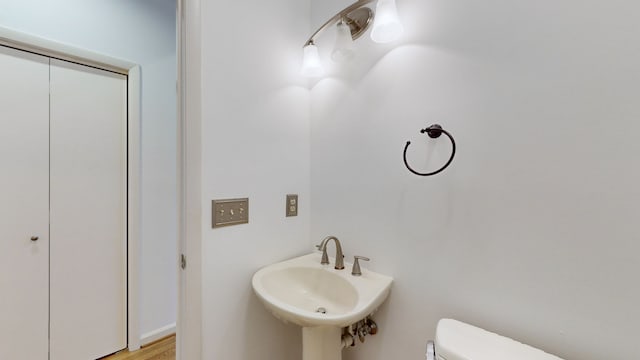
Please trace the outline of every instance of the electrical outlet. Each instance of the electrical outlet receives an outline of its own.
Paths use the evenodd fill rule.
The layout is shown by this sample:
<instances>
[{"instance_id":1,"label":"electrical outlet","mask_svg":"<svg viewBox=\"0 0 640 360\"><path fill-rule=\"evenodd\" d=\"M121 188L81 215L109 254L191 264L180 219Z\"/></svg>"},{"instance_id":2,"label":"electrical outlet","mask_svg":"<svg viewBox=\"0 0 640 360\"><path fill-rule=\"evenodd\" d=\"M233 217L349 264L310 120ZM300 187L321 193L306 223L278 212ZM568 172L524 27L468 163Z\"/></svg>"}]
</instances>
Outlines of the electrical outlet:
<instances>
[{"instance_id":1,"label":"electrical outlet","mask_svg":"<svg viewBox=\"0 0 640 360\"><path fill-rule=\"evenodd\" d=\"M215 228L225 226L249 223L249 198L241 198L239 199L212 200L212 227Z\"/></svg>"},{"instance_id":2,"label":"electrical outlet","mask_svg":"<svg viewBox=\"0 0 640 360\"><path fill-rule=\"evenodd\" d=\"M290 194L286 195L286 217L288 217L297 216L298 210L298 195L296 194Z\"/></svg>"}]
</instances>

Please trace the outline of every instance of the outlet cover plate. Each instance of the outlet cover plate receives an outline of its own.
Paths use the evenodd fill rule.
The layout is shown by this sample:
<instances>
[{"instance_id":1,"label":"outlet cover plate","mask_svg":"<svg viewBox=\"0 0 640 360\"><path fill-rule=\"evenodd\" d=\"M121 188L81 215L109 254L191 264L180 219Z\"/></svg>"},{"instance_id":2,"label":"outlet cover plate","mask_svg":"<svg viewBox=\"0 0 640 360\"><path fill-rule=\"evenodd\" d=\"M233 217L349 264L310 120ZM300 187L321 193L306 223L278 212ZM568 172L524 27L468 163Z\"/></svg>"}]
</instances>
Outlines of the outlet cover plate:
<instances>
[{"instance_id":1,"label":"outlet cover plate","mask_svg":"<svg viewBox=\"0 0 640 360\"><path fill-rule=\"evenodd\" d=\"M249 223L249 198L239 198L237 199L230 199L212 200L212 228L241 224Z\"/></svg>"},{"instance_id":2,"label":"outlet cover plate","mask_svg":"<svg viewBox=\"0 0 640 360\"><path fill-rule=\"evenodd\" d=\"M290 194L286 195L286 217L290 217L299 215L298 214L298 195L296 194Z\"/></svg>"}]
</instances>

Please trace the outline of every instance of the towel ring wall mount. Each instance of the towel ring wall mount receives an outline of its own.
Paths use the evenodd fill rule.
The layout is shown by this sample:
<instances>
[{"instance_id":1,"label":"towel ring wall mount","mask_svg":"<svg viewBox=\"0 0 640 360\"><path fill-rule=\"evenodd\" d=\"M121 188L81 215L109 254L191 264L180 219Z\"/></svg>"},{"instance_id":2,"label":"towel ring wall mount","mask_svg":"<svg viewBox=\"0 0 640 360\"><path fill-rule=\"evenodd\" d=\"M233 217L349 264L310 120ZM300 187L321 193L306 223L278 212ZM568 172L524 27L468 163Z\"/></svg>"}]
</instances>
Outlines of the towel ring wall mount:
<instances>
[{"instance_id":1,"label":"towel ring wall mount","mask_svg":"<svg viewBox=\"0 0 640 360\"><path fill-rule=\"evenodd\" d=\"M452 146L452 152L450 157L443 167L437 170L432 172L425 173L421 173L411 168L407 161L407 153L408 147L412 143L408 140L405 146L403 156L405 165L409 171L416 175L423 176L431 176L437 174L441 172L449 166L453 160L456 152L456 144L454 139L452 135L437 124L434 124L424 129L420 129L421 134L427 133L428 136L433 139L438 138L443 134L447 136L451 142Z\"/></svg>"}]
</instances>

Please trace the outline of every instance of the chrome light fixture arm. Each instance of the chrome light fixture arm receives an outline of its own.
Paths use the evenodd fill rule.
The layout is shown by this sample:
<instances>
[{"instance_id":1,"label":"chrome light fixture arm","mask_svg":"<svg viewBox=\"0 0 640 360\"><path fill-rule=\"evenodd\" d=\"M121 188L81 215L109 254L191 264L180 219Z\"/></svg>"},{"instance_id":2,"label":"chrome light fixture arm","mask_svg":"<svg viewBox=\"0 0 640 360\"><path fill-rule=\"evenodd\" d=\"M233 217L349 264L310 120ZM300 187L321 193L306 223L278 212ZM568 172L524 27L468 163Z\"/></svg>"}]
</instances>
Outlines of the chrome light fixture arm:
<instances>
[{"instance_id":1,"label":"chrome light fixture arm","mask_svg":"<svg viewBox=\"0 0 640 360\"><path fill-rule=\"evenodd\" d=\"M365 6L378 0L359 0L342 10L327 21L311 35L304 45L305 46L314 44L314 38L328 28L335 25L342 20L350 27L351 33L354 40L361 36L366 30L372 22L374 15L372 10Z\"/></svg>"},{"instance_id":2,"label":"chrome light fixture arm","mask_svg":"<svg viewBox=\"0 0 640 360\"><path fill-rule=\"evenodd\" d=\"M357 39L372 25L371 40L378 43L387 43L395 40L403 33L403 27L398 18L395 0L358 0L342 10L332 17L313 33L305 43L303 47L303 58L300 73L306 77L319 77L324 74L324 70L315 41L326 29L337 24L336 29L336 41L331 57L334 61L339 62L347 61L353 57L353 41ZM376 3L375 12L367 5Z\"/></svg>"}]
</instances>

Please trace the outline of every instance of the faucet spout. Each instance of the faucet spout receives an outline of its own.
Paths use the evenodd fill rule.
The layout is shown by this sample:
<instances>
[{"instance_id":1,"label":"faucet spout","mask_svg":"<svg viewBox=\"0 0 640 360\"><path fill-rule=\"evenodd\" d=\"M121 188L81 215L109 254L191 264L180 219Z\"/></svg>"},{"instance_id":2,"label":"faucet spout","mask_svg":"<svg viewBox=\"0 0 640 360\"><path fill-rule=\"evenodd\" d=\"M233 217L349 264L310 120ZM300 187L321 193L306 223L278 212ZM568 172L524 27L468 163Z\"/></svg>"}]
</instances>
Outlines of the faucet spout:
<instances>
[{"instance_id":1,"label":"faucet spout","mask_svg":"<svg viewBox=\"0 0 640 360\"><path fill-rule=\"evenodd\" d=\"M334 240L336 247L335 265L334 269L340 270L344 269L344 257L342 249L341 244L337 237L333 236L326 236L318 246L316 247L323 252L321 264L329 264L329 262L326 247L330 240Z\"/></svg>"}]
</instances>

